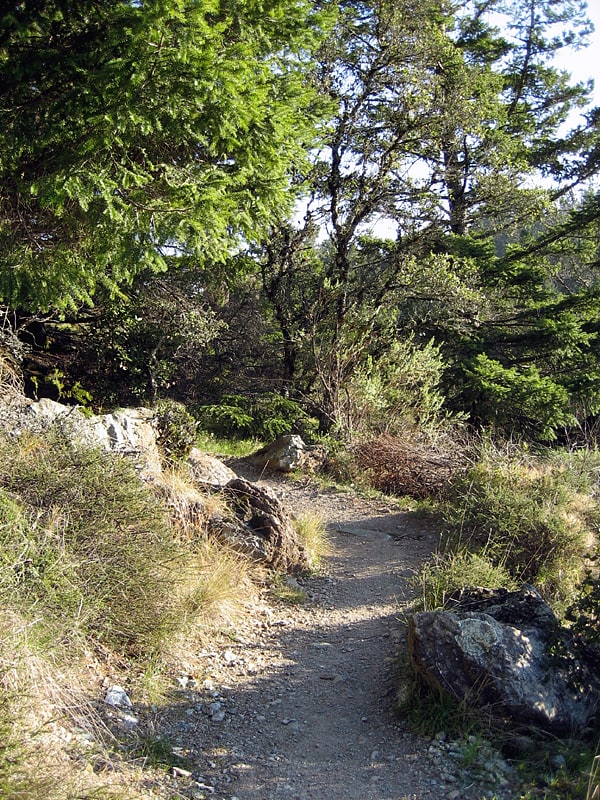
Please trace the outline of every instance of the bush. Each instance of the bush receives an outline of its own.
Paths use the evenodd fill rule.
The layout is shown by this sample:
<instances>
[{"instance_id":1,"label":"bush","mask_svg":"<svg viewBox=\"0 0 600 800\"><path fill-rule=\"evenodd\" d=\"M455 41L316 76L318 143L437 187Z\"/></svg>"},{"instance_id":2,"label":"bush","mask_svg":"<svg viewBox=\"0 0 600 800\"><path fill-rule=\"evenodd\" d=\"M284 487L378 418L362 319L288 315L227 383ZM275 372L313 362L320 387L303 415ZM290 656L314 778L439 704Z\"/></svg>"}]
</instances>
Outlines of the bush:
<instances>
[{"instance_id":1,"label":"bush","mask_svg":"<svg viewBox=\"0 0 600 800\"><path fill-rule=\"evenodd\" d=\"M437 426L443 417L441 410L444 398L439 388L444 368L439 348L432 341L420 346L416 345L412 336L402 341L394 340L378 360L369 357L354 370L346 385L337 415L346 434L377 435L381 433L396 434L409 426L417 426L424 429Z\"/></svg>"},{"instance_id":2,"label":"bush","mask_svg":"<svg viewBox=\"0 0 600 800\"><path fill-rule=\"evenodd\" d=\"M577 596L566 612L566 619L572 622L572 628L574 632L582 636L586 643L600 647L600 576L597 565L595 570L588 569L578 589ZM600 560L600 549L598 549L591 559L596 565Z\"/></svg>"},{"instance_id":3,"label":"bush","mask_svg":"<svg viewBox=\"0 0 600 800\"><path fill-rule=\"evenodd\" d=\"M562 609L572 599L576 585L582 578L586 553L594 539L599 517L597 504L590 492L590 471L583 467L583 459L578 459L578 469L571 468L575 457L571 454L544 454L534 457L523 447L513 447L503 453L498 448L484 447L480 461L451 482L442 512L451 532L450 545L482 553L492 564L503 567L515 580L535 583L547 597Z\"/></svg>"},{"instance_id":4,"label":"bush","mask_svg":"<svg viewBox=\"0 0 600 800\"><path fill-rule=\"evenodd\" d=\"M157 431L157 441L160 448L167 457L176 460L184 458L195 444L198 424L183 404L172 400L161 400L154 408L153 423Z\"/></svg>"},{"instance_id":5,"label":"bush","mask_svg":"<svg viewBox=\"0 0 600 800\"><path fill-rule=\"evenodd\" d=\"M256 437L262 440L272 440L284 434L297 433L309 441L313 440L318 430L318 421L307 414L299 403L274 393L253 396L235 395L225 395L218 404L199 407L197 414L202 427L207 431L214 434L244 438Z\"/></svg>"}]
</instances>

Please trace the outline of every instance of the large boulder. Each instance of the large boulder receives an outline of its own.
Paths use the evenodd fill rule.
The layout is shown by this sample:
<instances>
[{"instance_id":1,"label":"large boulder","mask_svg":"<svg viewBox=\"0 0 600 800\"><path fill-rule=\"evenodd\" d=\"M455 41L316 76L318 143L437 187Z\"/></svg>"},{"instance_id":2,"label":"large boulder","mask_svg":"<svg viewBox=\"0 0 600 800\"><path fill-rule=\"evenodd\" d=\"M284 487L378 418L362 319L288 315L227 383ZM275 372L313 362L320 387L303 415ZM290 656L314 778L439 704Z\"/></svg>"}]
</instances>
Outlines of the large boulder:
<instances>
[{"instance_id":1,"label":"large boulder","mask_svg":"<svg viewBox=\"0 0 600 800\"><path fill-rule=\"evenodd\" d=\"M277 471L286 472L290 472L301 467L304 463L306 458L307 448L301 437L297 435L283 435L270 444L262 448L250 456L250 460L258 466Z\"/></svg>"},{"instance_id":2,"label":"large boulder","mask_svg":"<svg viewBox=\"0 0 600 800\"><path fill-rule=\"evenodd\" d=\"M58 427L70 440L112 451L132 458L144 476L159 474L161 470L161 461L156 439L156 433L151 421L154 412L146 408L120 409L110 414L88 416L78 407L65 405L46 398L34 402L23 397L3 405L0 409L0 426L12 434L18 435L26 431L41 433Z\"/></svg>"},{"instance_id":3,"label":"large boulder","mask_svg":"<svg viewBox=\"0 0 600 800\"><path fill-rule=\"evenodd\" d=\"M445 690L462 700L475 704L492 706L519 725L539 727L560 734L582 729L590 724L600 709L600 680L599 655L578 644L565 629L560 627L552 611L533 587L526 585L520 591L492 590L475 590L463 592L451 610L415 613L409 617L409 652L417 674L432 687Z\"/></svg>"},{"instance_id":4,"label":"large boulder","mask_svg":"<svg viewBox=\"0 0 600 800\"><path fill-rule=\"evenodd\" d=\"M307 569L309 565L306 553L300 544L291 519L277 497L269 490L251 483L241 478L237 478L228 482L224 490L225 496L235 513L235 517L227 518L214 518L210 523L212 533L237 551L270 568L293 574Z\"/></svg>"}]
</instances>

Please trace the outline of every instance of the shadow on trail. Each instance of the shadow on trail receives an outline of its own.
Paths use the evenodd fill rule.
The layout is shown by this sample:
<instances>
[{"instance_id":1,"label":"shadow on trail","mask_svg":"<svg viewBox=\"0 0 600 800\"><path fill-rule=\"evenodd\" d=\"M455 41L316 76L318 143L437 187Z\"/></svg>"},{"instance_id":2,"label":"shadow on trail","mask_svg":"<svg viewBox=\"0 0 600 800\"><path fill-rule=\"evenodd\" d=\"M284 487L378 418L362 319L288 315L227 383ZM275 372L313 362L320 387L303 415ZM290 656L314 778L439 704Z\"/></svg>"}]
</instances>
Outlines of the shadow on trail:
<instances>
[{"instance_id":1,"label":"shadow on trail","mask_svg":"<svg viewBox=\"0 0 600 800\"><path fill-rule=\"evenodd\" d=\"M407 733L395 710L399 652L403 649L402 605L408 597L406 565L402 550L387 537L332 533L336 549L330 560L334 582L323 605L295 608L277 606L260 636L240 644L233 641L226 652L207 653L198 682L214 677L217 691L185 690L163 717L164 727L187 752L192 778L215 789L209 796L226 800L271 800L278 797L294 800L399 800L414 791L416 761L425 744ZM310 580L305 585L310 595ZM420 793L423 800L431 795Z\"/></svg>"}]
</instances>

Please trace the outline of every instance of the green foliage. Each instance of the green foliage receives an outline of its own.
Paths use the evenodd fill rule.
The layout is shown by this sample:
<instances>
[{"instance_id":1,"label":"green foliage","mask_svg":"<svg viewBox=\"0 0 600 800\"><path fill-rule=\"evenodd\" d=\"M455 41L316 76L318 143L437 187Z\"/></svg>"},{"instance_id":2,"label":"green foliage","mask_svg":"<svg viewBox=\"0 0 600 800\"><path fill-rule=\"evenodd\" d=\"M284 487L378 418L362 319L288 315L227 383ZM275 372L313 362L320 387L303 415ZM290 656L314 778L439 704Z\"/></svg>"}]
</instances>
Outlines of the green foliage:
<instances>
[{"instance_id":1,"label":"green foliage","mask_svg":"<svg viewBox=\"0 0 600 800\"><path fill-rule=\"evenodd\" d=\"M518 588L517 582L505 567L494 562L484 553L471 552L465 548L437 554L424 564L412 580L412 584L417 593L417 604L420 610L431 611L445 607L447 600L465 587L483 586L489 588L504 588L512 590Z\"/></svg>"},{"instance_id":2,"label":"green foliage","mask_svg":"<svg viewBox=\"0 0 600 800\"><path fill-rule=\"evenodd\" d=\"M11 306L75 308L103 285L114 292L142 270L164 272L174 249L220 265L244 241L257 239L275 215L290 204L289 173L304 163L304 149L312 140L318 103L307 77L310 71L309 53L322 33L323 16L303 1L237 2L219 7L210 2L177 1L133 3L122 0L83 1L74 9L68 0L47 0L3 10L1 15L0 70L0 263L0 298Z\"/></svg>"},{"instance_id":3,"label":"green foliage","mask_svg":"<svg viewBox=\"0 0 600 800\"><path fill-rule=\"evenodd\" d=\"M95 401L108 406L154 401L166 395L185 400L191 394L190 389L197 381L197 373L214 339L222 333L224 325L208 307L203 289L203 277L192 270L179 268L168 276L155 276L144 272L116 297L110 298L106 292L99 292L96 298L96 308L81 319L72 331L76 344L76 356L70 356L69 371L72 382L93 387Z\"/></svg>"},{"instance_id":4,"label":"green foliage","mask_svg":"<svg viewBox=\"0 0 600 800\"><path fill-rule=\"evenodd\" d=\"M597 566L595 571L588 569L581 583L578 587L578 592L574 601L566 611L566 619L572 622L572 630L583 637L585 642L600 647L600 577ZM600 550L597 550L591 561L596 562L600 561Z\"/></svg>"},{"instance_id":5,"label":"green foliage","mask_svg":"<svg viewBox=\"0 0 600 800\"><path fill-rule=\"evenodd\" d=\"M563 609L573 596L574 590L582 575L585 553L597 530L599 513L596 501L588 492L590 482L589 471L582 469L582 459L567 452L561 457L534 457L523 448L515 447L503 454L498 448L484 447L479 461L450 485L444 507L444 516L451 532L448 547L452 550L458 546L481 554L488 561L506 571L514 580L535 583L549 599ZM578 462L578 469L569 469L572 462Z\"/></svg>"},{"instance_id":6,"label":"green foliage","mask_svg":"<svg viewBox=\"0 0 600 800\"><path fill-rule=\"evenodd\" d=\"M183 404L174 401L164 400L157 403L153 410L153 424L158 432L157 442L164 454L171 459L183 459L195 444L198 424Z\"/></svg>"},{"instance_id":7,"label":"green foliage","mask_svg":"<svg viewBox=\"0 0 600 800\"><path fill-rule=\"evenodd\" d=\"M238 395L224 395L219 404L200 407L197 411L201 426L207 431L220 435L229 435L242 438L255 437L264 440L272 440L283 434L297 433L310 440L316 433L319 423L307 414L299 403L275 393L266 393L261 395L250 396Z\"/></svg>"},{"instance_id":8,"label":"green foliage","mask_svg":"<svg viewBox=\"0 0 600 800\"><path fill-rule=\"evenodd\" d=\"M518 430L543 440L552 440L556 438L556 429L570 427L576 420L569 407L570 401L568 390L552 378L543 376L535 366L527 366L520 369L515 367L505 368L500 363L482 354L476 357L466 372L472 383L472 389L480 398L473 406L474 413L480 418L493 423L501 430Z\"/></svg>"},{"instance_id":9,"label":"green foliage","mask_svg":"<svg viewBox=\"0 0 600 800\"><path fill-rule=\"evenodd\" d=\"M404 341L392 341L389 349L376 360L370 355L354 370L345 387L345 400L340 417L346 419L347 433L394 433L408 425L414 425L425 429L439 421L443 398L438 388L443 370L443 364L439 349L431 340L422 347L417 347L412 336Z\"/></svg>"}]
</instances>

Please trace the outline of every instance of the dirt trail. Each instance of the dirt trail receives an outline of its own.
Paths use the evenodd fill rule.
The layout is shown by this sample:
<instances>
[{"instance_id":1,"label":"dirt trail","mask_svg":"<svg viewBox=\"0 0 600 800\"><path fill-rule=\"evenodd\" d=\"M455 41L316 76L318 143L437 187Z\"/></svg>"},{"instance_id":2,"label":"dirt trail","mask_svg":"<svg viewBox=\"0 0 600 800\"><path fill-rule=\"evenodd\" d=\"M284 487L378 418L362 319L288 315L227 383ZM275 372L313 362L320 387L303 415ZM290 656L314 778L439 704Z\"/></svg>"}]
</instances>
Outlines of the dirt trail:
<instances>
[{"instance_id":1,"label":"dirt trail","mask_svg":"<svg viewBox=\"0 0 600 800\"><path fill-rule=\"evenodd\" d=\"M203 682L203 701L195 705L197 720L189 719L189 732L180 731L188 742L197 735L196 762L203 772L202 781L211 797L242 800L399 800L403 798L440 799L455 787L445 784L427 756L428 742L409 732L395 713L397 658L403 635L402 610L409 597L407 579L435 545L436 535L410 514L353 496L281 480L277 481L246 473L247 477L272 487L292 513L311 509L327 520L333 547L324 575L301 581L308 598L302 605L277 604L258 608L252 621L224 649L205 653L209 678Z\"/></svg>"}]
</instances>

